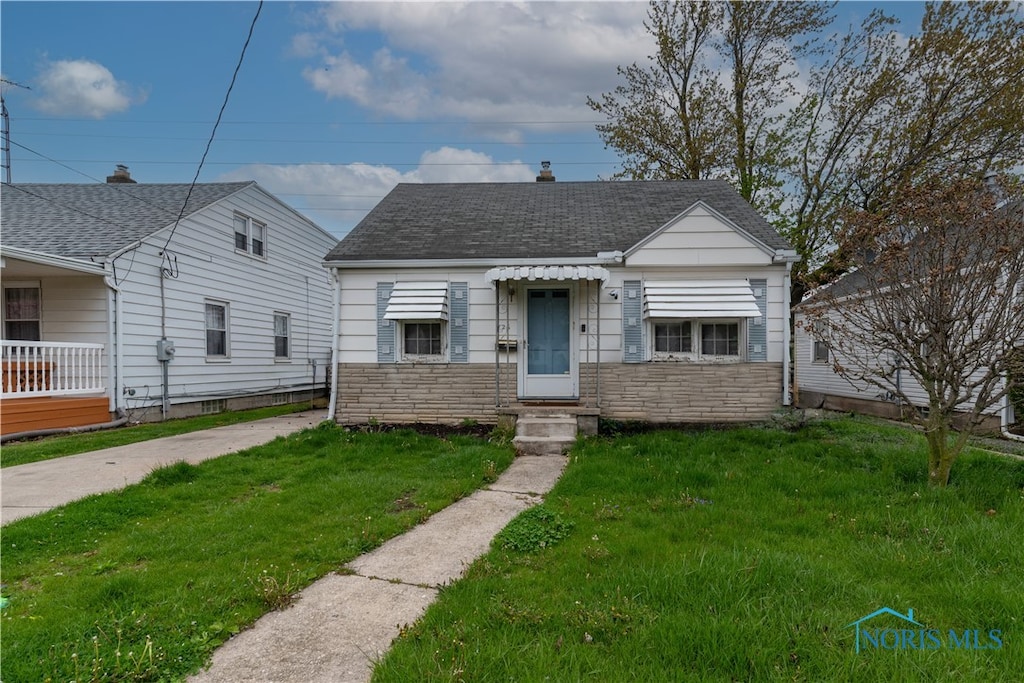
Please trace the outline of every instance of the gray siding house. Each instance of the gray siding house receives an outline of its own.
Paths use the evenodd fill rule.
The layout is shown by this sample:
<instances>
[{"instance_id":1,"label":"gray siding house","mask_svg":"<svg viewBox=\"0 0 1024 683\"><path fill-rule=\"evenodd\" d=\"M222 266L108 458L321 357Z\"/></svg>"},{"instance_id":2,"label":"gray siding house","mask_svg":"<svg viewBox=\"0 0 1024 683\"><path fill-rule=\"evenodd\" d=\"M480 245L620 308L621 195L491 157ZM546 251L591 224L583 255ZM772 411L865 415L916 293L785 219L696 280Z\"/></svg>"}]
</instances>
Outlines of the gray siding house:
<instances>
[{"instance_id":1,"label":"gray siding house","mask_svg":"<svg viewBox=\"0 0 1024 683\"><path fill-rule=\"evenodd\" d=\"M518 414L527 407L556 406L583 416L671 423L719 423L762 419L787 401L789 270L798 256L767 222L724 181L655 181L647 182L561 182L397 185L324 259L335 280L335 335L331 407L338 423L497 421L502 414Z\"/></svg>"}]
</instances>

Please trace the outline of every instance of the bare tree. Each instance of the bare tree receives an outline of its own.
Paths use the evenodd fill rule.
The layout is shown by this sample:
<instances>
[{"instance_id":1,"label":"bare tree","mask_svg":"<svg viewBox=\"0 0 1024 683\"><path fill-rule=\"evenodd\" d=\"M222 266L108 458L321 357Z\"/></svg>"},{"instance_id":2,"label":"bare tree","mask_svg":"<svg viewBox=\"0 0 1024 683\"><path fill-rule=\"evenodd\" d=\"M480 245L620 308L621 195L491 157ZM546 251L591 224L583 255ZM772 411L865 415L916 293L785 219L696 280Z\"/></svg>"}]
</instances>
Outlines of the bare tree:
<instances>
[{"instance_id":1,"label":"bare tree","mask_svg":"<svg viewBox=\"0 0 1024 683\"><path fill-rule=\"evenodd\" d=\"M915 384L926 394L928 403L908 415L923 427L929 447L929 483L945 487L951 468L987 409L998 404L1011 388L1008 376L1014 349L1024 343L1024 229L1019 189L967 179L949 180L946 174L889 191L890 204L884 209L847 216L839 238L855 269L822 291L811 295L802 307L809 334L828 343L836 372L856 385L874 387L896 396L904 405L912 406ZM1018 199L1006 201L1009 191Z\"/></svg>"},{"instance_id":2,"label":"bare tree","mask_svg":"<svg viewBox=\"0 0 1024 683\"><path fill-rule=\"evenodd\" d=\"M587 103L608 121L596 127L606 145L621 152L623 171L617 176L630 179L726 178L791 241L803 259L795 266L793 300L799 302L806 288L832 280L848 267L832 238L832 228L850 206L872 211L887 205L891 190L942 170L980 179L988 172L1013 170L1024 156L1024 19L1018 2L928 3L918 32L905 40L894 32L894 19L875 10L860 25L829 35L832 5L806 2L656 2L651 3L645 26L657 45L649 63L619 68L624 84Z\"/></svg>"}]
</instances>

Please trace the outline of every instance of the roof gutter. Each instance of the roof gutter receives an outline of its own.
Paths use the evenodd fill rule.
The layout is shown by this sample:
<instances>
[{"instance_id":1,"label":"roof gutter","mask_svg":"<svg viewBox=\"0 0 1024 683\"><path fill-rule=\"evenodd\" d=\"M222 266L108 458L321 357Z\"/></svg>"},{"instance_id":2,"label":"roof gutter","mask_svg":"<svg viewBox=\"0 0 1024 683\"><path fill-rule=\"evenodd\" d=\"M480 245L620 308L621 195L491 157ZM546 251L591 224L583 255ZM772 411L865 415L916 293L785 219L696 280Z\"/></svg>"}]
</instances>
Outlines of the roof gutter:
<instances>
[{"instance_id":1,"label":"roof gutter","mask_svg":"<svg viewBox=\"0 0 1024 683\"><path fill-rule=\"evenodd\" d=\"M4 256L41 265L91 274L104 276L108 275L104 265L69 257L60 256L16 247L5 247L1 250Z\"/></svg>"}]
</instances>

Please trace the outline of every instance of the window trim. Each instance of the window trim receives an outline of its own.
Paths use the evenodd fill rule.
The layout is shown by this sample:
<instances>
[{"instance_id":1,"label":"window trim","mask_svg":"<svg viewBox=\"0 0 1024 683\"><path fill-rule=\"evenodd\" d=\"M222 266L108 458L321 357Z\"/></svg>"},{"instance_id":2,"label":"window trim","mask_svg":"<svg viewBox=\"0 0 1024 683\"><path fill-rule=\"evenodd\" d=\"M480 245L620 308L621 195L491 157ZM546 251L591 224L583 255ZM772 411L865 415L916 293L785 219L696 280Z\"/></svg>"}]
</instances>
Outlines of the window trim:
<instances>
[{"instance_id":1,"label":"window trim","mask_svg":"<svg viewBox=\"0 0 1024 683\"><path fill-rule=\"evenodd\" d=\"M1 313L3 319L2 338L11 341L42 341L43 301L41 281L11 281L2 283L3 297ZM7 313L7 291L15 289L33 289L37 291L38 313L38 318L25 318L9 319ZM8 336L8 322L36 322L36 339L15 339Z\"/></svg>"},{"instance_id":2,"label":"window trim","mask_svg":"<svg viewBox=\"0 0 1024 683\"><path fill-rule=\"evenodd\" d=\"M205 357L207 362L223 362L230 361L231 357L230 332L230 306L228 302L211 299L205 299L203 312L204 332L204 345ZM223 308L224 312L224 329L220 330L213 327L212 331L222 331L224 336L224 354L210 354L209 335L211 329L208 324L208 320L207 315L209 306L217 306Z\"/></svg>"},{"instance_id":3,"label":"window trim","mask_svg":"<svg viewBox=\"0 0 1024 683\"><path fill-rule=\"evenodd\" d=\"M291 314L278 311L274 311L272 315L272 319L273 331L272 329L274 359L279 362L290 361L292 356L292 335ZM278 334L277 321L282 318L285 322L285 333L283 336L286 346L286 352L283 356L278 354L278 339L282 336Z\"/></svg>"},{"instance_id":4,"label":"window trim","mask_svg":"<svg viewBox=\"0 0 1024 683\"><path fill-rule=\"evenodd\" d=\"M828 344L825 340L817 339L812 339L811 359L812 363L825 364L829 363L830 360L831 350ZM823 349L824 351L824 357L818 352Z\"/></svg>"},{"instance_id":5,"label":"window trim","mask_svg":"<svg viewBox=\"0 0 1024 683\"><path fill-rule=\"evenodd\" d=\"M440 319L403 319L396 321L396 328L397 362L412 363L447 363L448 351L448 321ZM441 350L439 354L412 354L406 352L406 325L424 324L438 327L439 331Z\"/></svg>"},{"instance_id":6,"label":"window trim","mask_svg":"<svg viewBox=\"0 0 1024 683\"><path fill-rule=\"evenodd\" d=\"M257 259L267 261L267 237L269 232L267 223L256 219L240 212L233 213L232 228L235 252ZM258 226L262 235L262 240L256 240L254 226ZM238 245L239 236L244 234L245 240L244 248ZM239 231L239 220L244 224L244 233ZM254 247L257 241L260 245L260 250L258 254Z\"/></svg>"},{"instance_id":7,"label":"window trim","mask_svg":"<svg viewBox=\"0 0 1024 683\"><path fill-rule=\"evenodd\" d=\"M741 318L683 318L653 317L646 320L647 325L645 332L648 336L648 359L657 362L675 362L682 361L712 363L722 363L743 362L747 361L747 319ZM655 350L655 325L660 324L682 323L689 322L691 343L689 352L659 352ZM736 325L737 333L737 355L703 354L703 326L708 325L724 325Z\"/></svg>"}]
</instances>

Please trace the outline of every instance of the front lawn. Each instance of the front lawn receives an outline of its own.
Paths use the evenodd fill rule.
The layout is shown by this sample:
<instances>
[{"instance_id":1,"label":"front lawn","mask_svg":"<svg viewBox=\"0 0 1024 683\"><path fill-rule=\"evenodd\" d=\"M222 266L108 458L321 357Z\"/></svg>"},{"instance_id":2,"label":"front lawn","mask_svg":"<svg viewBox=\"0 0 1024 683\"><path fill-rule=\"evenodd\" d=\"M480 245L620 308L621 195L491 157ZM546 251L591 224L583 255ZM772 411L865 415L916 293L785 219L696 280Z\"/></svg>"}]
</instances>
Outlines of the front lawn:
<instances>
[{"instance_id":1,"label":"front lawn","mask_svg":"<svg viewBox=\"0 0 1024 683\"><path fill-rule=\"evenodd\" d=\"M219 644L269 610L283 607L294 592L494 479L513 459L512 447L470 437L434 438L407 431L366 434L325 424L268 444L194 465L181 462L155 471L144 481L119 492L95 496L3 527L0 560L4 598L10 599L2 611L2 674L4 682L176 680L199 668Z\"/></svg>"},{"instance_id":2,"label":"front lawn","mask_svg":"<svg viewBox=\"0 0 1024 683\"><path fill-rule=\"evenodd\" d=\"M817 422L795 433L773 428L680 433L670 431L585 441L574 450L568 469L542 508L517 517L464 579L447 589L420 622L408 628L375 669L374 682L441 681L1020 681L1024 661L1024 462L975 451L964 456L954 469L948 490L928 489L924 440L913 432L850 418ZM863 624L860 653L852 623L884 607L906 615L912 609L916 627L885 613Z\"/></svg>"}]
</instances>

